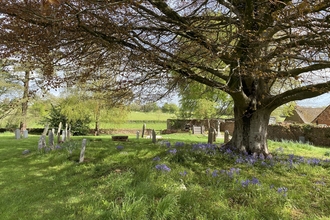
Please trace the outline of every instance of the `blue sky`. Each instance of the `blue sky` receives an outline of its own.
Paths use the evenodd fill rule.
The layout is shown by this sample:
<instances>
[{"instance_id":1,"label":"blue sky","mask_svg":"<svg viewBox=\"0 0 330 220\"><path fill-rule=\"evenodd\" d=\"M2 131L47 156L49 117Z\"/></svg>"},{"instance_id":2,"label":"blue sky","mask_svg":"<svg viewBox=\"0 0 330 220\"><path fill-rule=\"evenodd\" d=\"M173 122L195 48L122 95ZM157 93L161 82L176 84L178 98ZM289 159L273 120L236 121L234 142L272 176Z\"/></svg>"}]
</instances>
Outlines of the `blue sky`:
<instances>
[{"instance_id":1,"label":"blue sky","mask_svg":"<svg viewBox=\"0 0 330 220\"><path fill-rule=\"evenodd\" d=\"M324 107L330 105L330 93L325 93L325 94L318 96L314 98L307 99L299 101L297 101L297 104L300 106L317 107Z\"/></svg>"}]
</instances>

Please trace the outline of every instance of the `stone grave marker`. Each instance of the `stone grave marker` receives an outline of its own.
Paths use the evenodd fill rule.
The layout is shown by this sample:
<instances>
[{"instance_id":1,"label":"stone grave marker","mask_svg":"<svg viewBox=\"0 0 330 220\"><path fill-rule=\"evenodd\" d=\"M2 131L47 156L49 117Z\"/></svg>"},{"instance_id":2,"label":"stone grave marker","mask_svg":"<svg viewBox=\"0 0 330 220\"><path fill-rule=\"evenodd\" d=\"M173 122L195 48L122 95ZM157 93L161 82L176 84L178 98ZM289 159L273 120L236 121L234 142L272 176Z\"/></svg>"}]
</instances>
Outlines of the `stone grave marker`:
<instances>
[{"instance_id":1,"label":"stone grave marker","mask_svg":"<svg viewBox=\"0 0 330 220\"><path fill-rule=\"evenodd\" d=\"M224 143L230 142L229 141L229 132L227 129L224 134Z\"/></svg>"},{"instance_id":2,"label":"stone grave marker","mask_svg":"<svg viewBox=\"0 0 330 220\"><path fill-rule=\"evenodd\" d=\"M299 142L301 143L305 143L305 137L303 136L299 136Z\"/></svg>"},{"instance_id":3,"label":"stone grave marker","mask_svg":"<svg viewBox=\"0 0 330 220\"><path fill-rule=\"evenodd\" d=\"M209 144L213 144L214 138L215 134L214 136L214 129L213 128L209 128L208 137L208 142Z\"/></svg>"},{"instance_id":4,"label":"stone grave marker","mask_svg":"<svg viewBox=\"0 0 330 220\"><path fill-rule=\"evenodd\" d=\"M38 143L38 150L42 151L46 148L46 144L45 135L41 135L39 140Z\"/></svg>"},{"instance_id":5,"label":"stone grave marker","mask_svg":"<svg viewBox=\"0 0 330 220\"><path fill-rule=\"evenodd\" d=\"M60 143L61 141L61 137L60 133L62 126L62 122L60 122L59 125L57 133L57 143Z\"/></svg>"},{"instance_id":6,"label":"stone grave marker","mask_svg":"<svg viewBox=\"0 0 330 220\"><path fill-rule=\"evenodd\" d=\"M62 142L65 142L66 138L66 134L67 136L66 131L64 128L62 131Z\"/></svg>"},{"instance_id":7,"label":"stone grave marker","mask_svg":"<svg viewBox=\"0 0 330 220\"><path fill-rule=\"evenodd\" d=\"M49 130L48 134L48 138L49 146L51 149L54 149L54 135L53 130Z\"/></svg>"},{"instance_id":8,"label":"stone grave marker","mask_svg":"<svg viewBox=\"0 0 330 220\"><path fill-rule=\"evenodd\" d=\"M137 131L136 134L136 138L139 139L139 131Z\"/></svg>"},{"instance_id":9,"label":"stone grave marker","mask_svg":"<svg viewBox=\"0 0 330 220\"><path fill-rule=\"evenodd\" d=\"M15 137L16 139L20 139L21 135L21 133L20 129L16 129L15 132Z\"/></svg>"},{"instance_id":10,"label":"stone grave marker","mask_svg":"<svg viewBox=\"0 0 330 220\"><path fill-rule=\"evenodd\" d=\"M23 138L28 138L28 130L24 130L23 133Z\"/></svg>"},{"instance_id":11,"label":"stone grave marker","mask_svg":"<svg viewBox=\"0 0 330 220\"><path fill-rule=\"evenodd\" d=\"M81 148L79 163L82 163L84 160L85 151L86 147L86 139L83 139L82 142L82 150Z\"/></svg>"},{"instance_id":12,"label":"stone grave marker","mask_svg":"<svg viewBox=\"0 0 330 220\"><path fill-rule=\"evenodd\" d=\"M154 129L153 129L151 133L152 139L152 143L156 143L156 133Z\"/></svg>"}]
</instances>

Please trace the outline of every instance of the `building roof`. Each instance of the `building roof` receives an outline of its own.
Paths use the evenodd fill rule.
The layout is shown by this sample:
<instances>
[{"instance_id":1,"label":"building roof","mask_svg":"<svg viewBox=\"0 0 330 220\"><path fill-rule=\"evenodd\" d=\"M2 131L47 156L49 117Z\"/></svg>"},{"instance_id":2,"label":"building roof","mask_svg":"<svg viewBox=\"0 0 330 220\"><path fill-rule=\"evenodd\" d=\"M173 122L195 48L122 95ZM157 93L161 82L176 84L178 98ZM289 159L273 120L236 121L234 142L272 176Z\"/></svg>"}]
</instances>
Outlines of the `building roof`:
<instances>
[{"instance_id":1,"label":"building roof","mask_svg":"<svg viewBox=\"0 0 330 220\"><path fill-rule=\"evenodd\" d=\"M310 107L296 106L294 111L293 115L289 116L284 120L287 121L291 121L303 123L310 123L325 110L325 107L321 107L316 108Z\"/></svg>"}]
</instances>

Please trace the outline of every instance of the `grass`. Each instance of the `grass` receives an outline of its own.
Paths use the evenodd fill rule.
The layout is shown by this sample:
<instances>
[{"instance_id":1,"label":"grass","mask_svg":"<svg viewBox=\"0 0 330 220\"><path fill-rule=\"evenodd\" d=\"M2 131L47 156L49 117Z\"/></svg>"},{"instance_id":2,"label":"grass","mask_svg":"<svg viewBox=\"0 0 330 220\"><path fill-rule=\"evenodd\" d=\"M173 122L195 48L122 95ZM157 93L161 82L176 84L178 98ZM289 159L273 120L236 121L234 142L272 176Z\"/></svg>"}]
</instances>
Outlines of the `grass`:
<instances>
[{"instance_id":1,"label":"grass","mask_svg":"<svg viewBox=\"0 0 330 220\"><path fill-rule=\"evenodd\" d=\"M328 149L290 142L269 142L269 147L273 155L272 159L255 158L242 155L235 155L230 152L220 152L205 144L207 137L184 134L163 135L164 140L156 144L152 144L150 139L140 139L130 136L128 142L113 142L109 136L91 137L74 137L70 142L62 143L60 149L47 152L37 151L39 136L30 135L27 139L15 140L13 133L0 134L0 211L1 219L330 219L330 189ZM87 138L86 154L84 163L78 163L82 138ZM22 152L27 149L31 152L23 156Z\"/></svg>"}]
</instances>

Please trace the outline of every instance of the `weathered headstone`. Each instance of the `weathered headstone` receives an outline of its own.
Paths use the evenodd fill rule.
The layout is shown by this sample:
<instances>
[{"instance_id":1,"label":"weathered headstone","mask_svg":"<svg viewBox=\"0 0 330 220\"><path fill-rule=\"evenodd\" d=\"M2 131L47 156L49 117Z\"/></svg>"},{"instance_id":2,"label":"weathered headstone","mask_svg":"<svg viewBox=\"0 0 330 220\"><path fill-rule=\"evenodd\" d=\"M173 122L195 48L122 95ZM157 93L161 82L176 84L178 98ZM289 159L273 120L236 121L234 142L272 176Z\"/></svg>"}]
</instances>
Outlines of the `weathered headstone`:
<instances>
[{"instance_id":1,"label":"weathered headstone","mask_svg":"<svg viewBox=\"0 0 330 220\"><path fill-rule=\"evenodd\" d=\"M82 163L84 160L85 151L86 147L86 139L83 139L82 142L82 150L81 148L79 163Z\"/></svg>"},{"instance_id":2,"label":"weathered headstone","mask_svg":"<svg viewBox=\"0 0 330 220\"><path fill-rule=\"evenodd\" d=\"M46 148L46 144L45 135L41 135L39 140L38 143L38 150L42 151L43 150Z\"/></svg>"},{"instance_id":3,"label":"weathered headstone","mask_svg":"<svg viewBox=\"0 0 330 220\"><path fill-rule=\"evenodd\" d=\"M59 125L57 133L57 143L60 143L61 141L61 137L60 133L62 126L62 122L60 122Z\"/></svg>"},{"instance_id":4,"label":"weathered headstone","mask_svg":"<svg viewBox=\"0 0 330 220\"><path fill-rule=\"evenodd\" d=\"M136 138L139 139L139 131L137 131L136 134Z\"/></svg>"},{"instance_id":5,"label":"weathered headstone","mask_svg":"<svg viewBox=\"0 0 330 220\"><path fill-rule=\"evenodd\" d=\"M63 139L64 142L67 141L68 131L68 125L67 122L64 130L64 141Z\"/></svg>"},{"instance_id":6,"label":"weathered headstone","mask_svg":"<svg viewBox=\"0 0 330 220\"><path fill-rule=\"evenodd\" d=\"M64 130L66 129L62 130L62 142L65 142L66 138L66 130Z\"/></svg>"},{"instance_id":7,"label":"weathered headstone","mask_svg":"<svg viewBox=\"0 0 330 220\"><path fill-rule=\"evenodd\" d=\"M209 128L208 137L208 142L209 144L213 144L214 138L214 132L213 128Z\"/></svg>"},{"instance_id":8,"label":"weathered headstone","mask_svg":"<svg viewBox=\"0 0 330 220\"><path fill-rule=\"evenodd\" d=\"M144 122L142 130L142 134L141 136L143 139L145 132L146 128L146 124Z\"/></svg>"},{"instance_id":9,"label":"weathered headstone","mask_svg":"<svg viewBox=\"0 0 330 220\"><path fill-rule=\"evenodd\" d=\"M151 133L152 139L152 143L156 143L156 133L154 129L153 129Z\"/></svg>"},{"instance_id":10,"label":"weathered headstone","mask_svg":"<svg viewBox=\"0 0 330 220\"><path fill-rule=\"evenodd\" d=\"M49 147L53 149L54 147L54 135L53 130L49 130L48 135L48 137Z\"/></svg>"},{"instance_id":11,"label":"weathered headstone","mask_svg":"<svg viewBox=\"0 0 330 220\"><path fill-rule=\"evenodd\" d=\"M46 124L42 134L44 136L46 136L48 131L49 126L50 125Z\"/></svg>"},{"instance_id":12,"label":"weathered headstone","mask_svg":"<svg viewBox=\"0 0 330 220\"><path fill-rule=\"evenodd\" d=\"M20 129L16 129L15 132L15 137L16 139L20 139L21 135L21 133Z\"/></svg>"},{"instance_id":13,"label":"weathered headstone","mask_svg":"<svg viewBox=\"0 0 330 220\"><path fill-rule=\"evenodd\" d=\"M195 134L203 134L203 128L199 126L193 126L192 133Z\"/></svg>"},{"instance_id":14,"label":"weathered headstone","mask_svg":"<svg viewBox=\"0 0 330 220\"><path fill-rule=\"evenodd\" d=\"M305 143L305 137L303 136L299 136L299 142L301 143Z\"/></svg>"},{"instance_id":15,"label":"weathered headstone","mask_svg":"<svg viewBox=\"0 0 330 220\"><path fill-rule=\"evenodd\" d=\"M23 133L23 138L28 138L28 130L24 130Z\"/></svg>"},{"instance_id":16,"label":"weathered headstone","mask_svg":"<svg viewBox=\"0 0 330 220\"><path fill-rule=\"evenodd\" d=\"M224 143L230 142L229 141L229 132L227 129L224 134Z\"/></svg>"}]
</instances>

